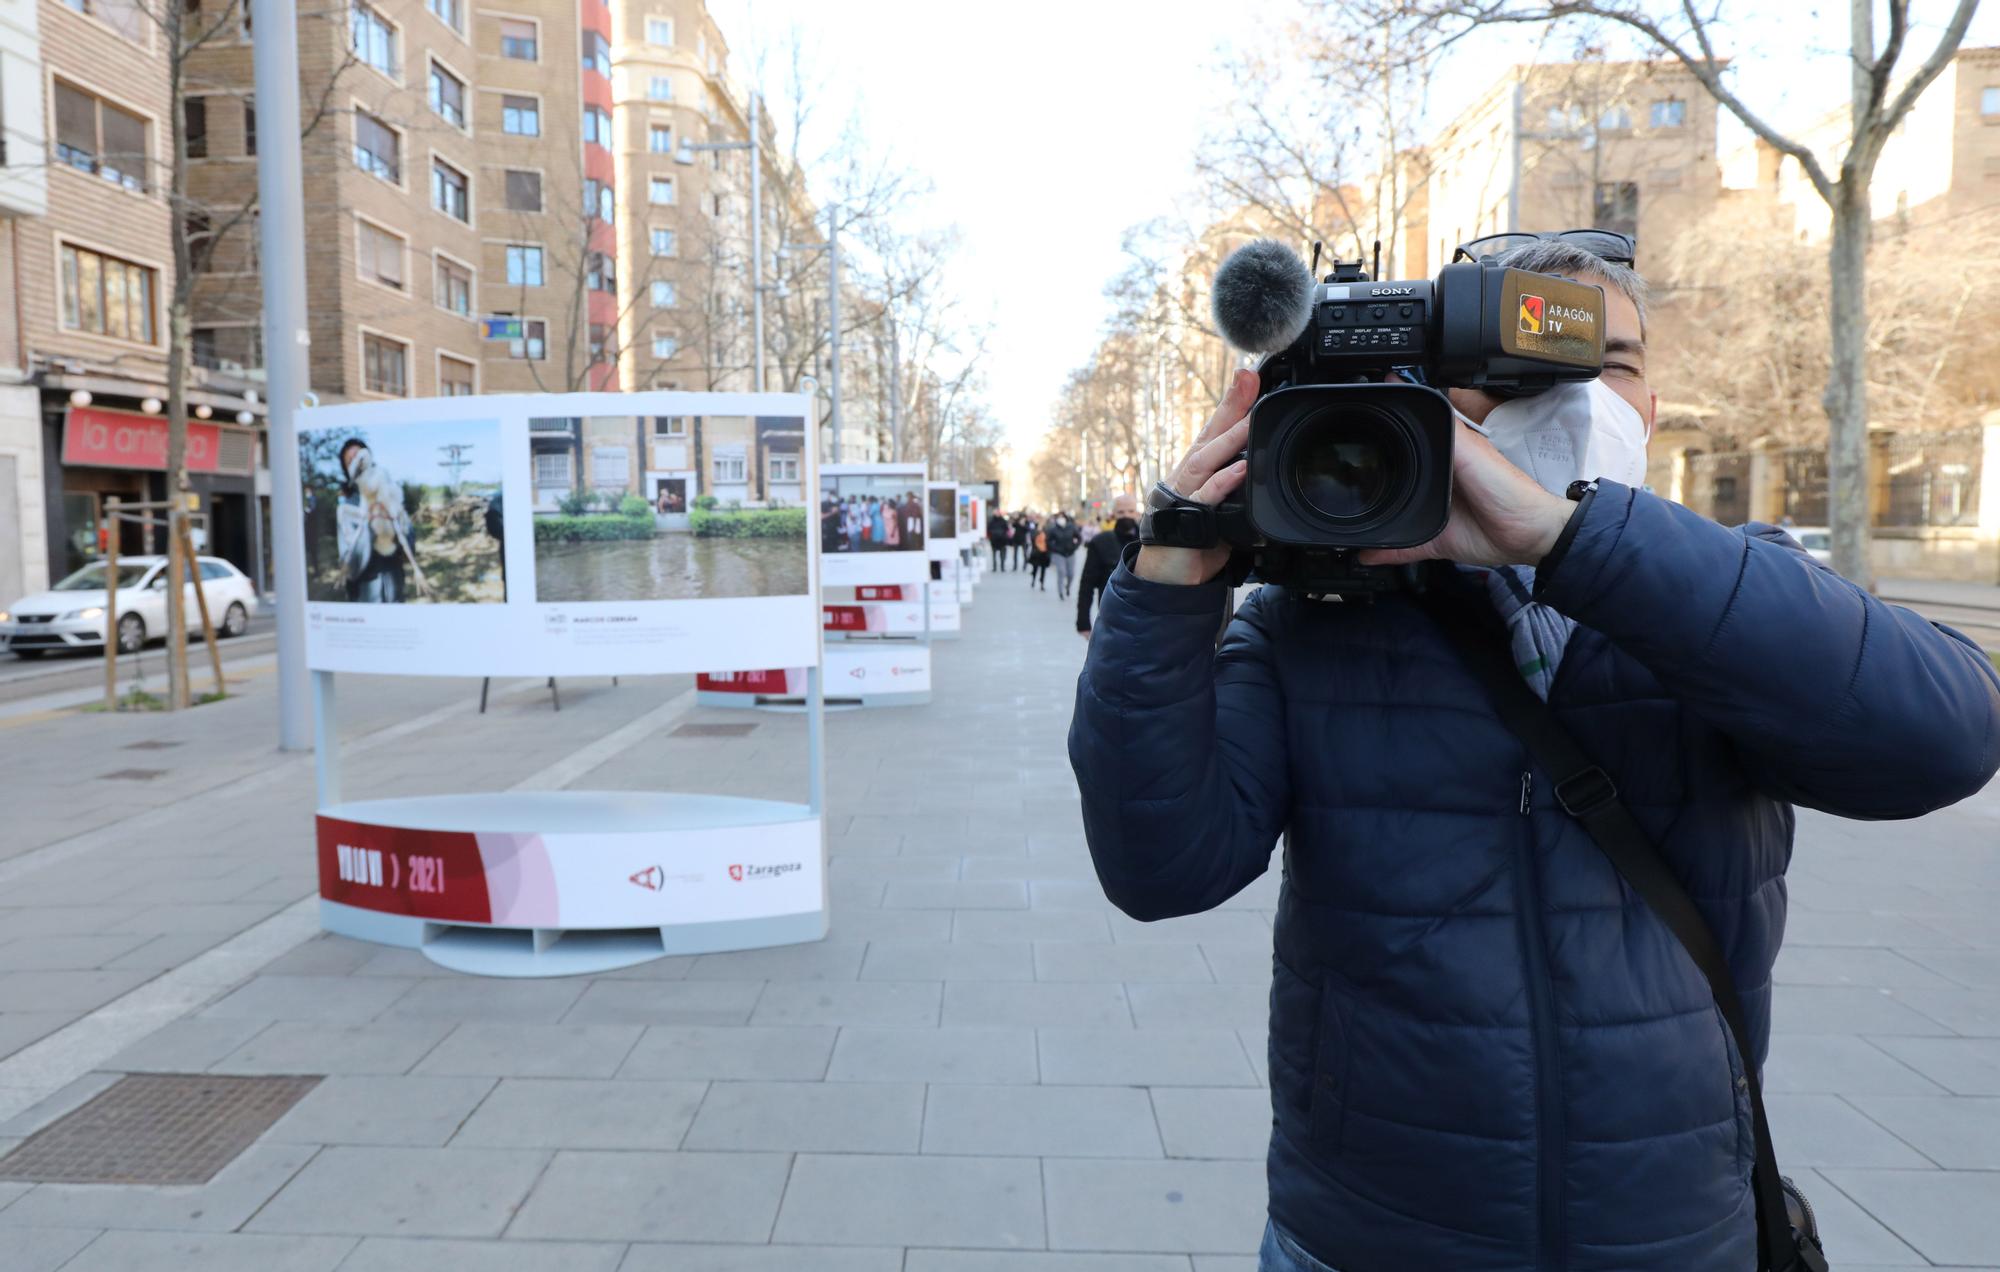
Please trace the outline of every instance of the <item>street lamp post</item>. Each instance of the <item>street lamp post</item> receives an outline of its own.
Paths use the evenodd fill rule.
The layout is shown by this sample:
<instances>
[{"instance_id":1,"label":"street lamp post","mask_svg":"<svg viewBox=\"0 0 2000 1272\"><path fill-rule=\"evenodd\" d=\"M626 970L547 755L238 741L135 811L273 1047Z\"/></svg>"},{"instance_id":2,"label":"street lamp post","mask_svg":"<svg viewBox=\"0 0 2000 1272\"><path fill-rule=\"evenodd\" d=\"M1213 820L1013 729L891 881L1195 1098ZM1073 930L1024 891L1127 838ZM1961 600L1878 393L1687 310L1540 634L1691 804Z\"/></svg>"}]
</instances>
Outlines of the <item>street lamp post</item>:
<instances>
[{"instance_id":1,"label":"street lamp post","mask_svg":"<svg viewBox=\"0 0 2000 1272\"><path fill-rule=\"evenodd\" d=\"M765 355L762 268L762 241L760 95L753 91L749 97L747 112L749 140L742 142L713 142L696 144L683 140L675 156L676 162L684 167L694 165L696 152L748 151L750 155L751 215L751 287L753 299L755 390L761 393L765 387Z\"/></svg>"},{"instance_id":2,"label":"street lamp post","mask_svg":"<svg viewBox=\"0 0 2000 1272\"><path fill-rule=\"evenodd\" d=\"M841 256L839 242L839 206L833 205L828 208L828 236L824 243L783 243L779 249L780 254L796 251L826 251L829 259L830 391L829 421L832 434L831 459L838 464L842 458L841 404L841 335L840 300Z\"/></svg>"}]
</instances>

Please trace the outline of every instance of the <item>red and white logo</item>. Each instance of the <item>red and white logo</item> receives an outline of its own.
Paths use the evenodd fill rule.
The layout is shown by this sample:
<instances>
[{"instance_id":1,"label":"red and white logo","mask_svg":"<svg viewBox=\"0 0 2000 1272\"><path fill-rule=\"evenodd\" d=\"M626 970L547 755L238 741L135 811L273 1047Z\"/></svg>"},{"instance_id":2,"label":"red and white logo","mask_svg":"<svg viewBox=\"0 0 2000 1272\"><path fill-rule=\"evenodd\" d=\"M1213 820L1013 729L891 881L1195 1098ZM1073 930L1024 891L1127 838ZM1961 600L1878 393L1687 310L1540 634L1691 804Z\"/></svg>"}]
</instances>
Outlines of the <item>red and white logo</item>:
<instances>
[{"instance_id":1,"label":"red and white logo","mask_svg":"<svg viewBox=\"0 0 2000 1272\"><path fill-rule=\"evenodd\" d=\"M744 876L743 866L740 864L732 864L728 866L729 874L733 881L741 882Z\"/></svg>"},{"instance_id":2,"label":"red and white logo","mask_svg":"<svg viewBox=\"0 0 2000 1272\"><path fill-rule=\"evenodd\" d=\"M1542 334L1545 311L1545 300L1542 296L1524 293L1520 296L1519 329L1523 334Z\"/></svg>"},{"instance_id":3,"label":"red and white logo","mask_svg":"<svg viewBox=\"0 0 2000 1272\"><path fill-rule=\"evenodd\" d=\"M660 866L652 866L630 875L629 880L632 884L651 891L659 891L663 887L664 873Z\"/></svg>"}]
</instances>

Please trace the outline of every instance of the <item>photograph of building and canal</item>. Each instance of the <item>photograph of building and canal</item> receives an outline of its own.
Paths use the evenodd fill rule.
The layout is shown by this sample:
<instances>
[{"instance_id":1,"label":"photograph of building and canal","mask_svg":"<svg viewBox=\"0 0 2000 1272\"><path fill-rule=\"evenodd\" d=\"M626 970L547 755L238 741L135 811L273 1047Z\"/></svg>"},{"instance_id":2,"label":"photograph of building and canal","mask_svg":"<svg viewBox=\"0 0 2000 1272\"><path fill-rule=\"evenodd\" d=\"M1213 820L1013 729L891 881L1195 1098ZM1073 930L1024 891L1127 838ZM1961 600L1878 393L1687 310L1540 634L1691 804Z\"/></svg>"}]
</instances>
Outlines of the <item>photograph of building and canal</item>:
<instances>
[{"instance_id":1,"label":"photograph of building and canal","mask_svg":"<svg viewBox=\"0 0 2000 1272\"><path fill-rule=\"evenodd\" d=\"M535 599L540 602L675 600L803 594L808 590L807 502L804 466L804 421L793 417L711 416L592 416L529 420L535 542Z\"/></svg>"}]
</instances>

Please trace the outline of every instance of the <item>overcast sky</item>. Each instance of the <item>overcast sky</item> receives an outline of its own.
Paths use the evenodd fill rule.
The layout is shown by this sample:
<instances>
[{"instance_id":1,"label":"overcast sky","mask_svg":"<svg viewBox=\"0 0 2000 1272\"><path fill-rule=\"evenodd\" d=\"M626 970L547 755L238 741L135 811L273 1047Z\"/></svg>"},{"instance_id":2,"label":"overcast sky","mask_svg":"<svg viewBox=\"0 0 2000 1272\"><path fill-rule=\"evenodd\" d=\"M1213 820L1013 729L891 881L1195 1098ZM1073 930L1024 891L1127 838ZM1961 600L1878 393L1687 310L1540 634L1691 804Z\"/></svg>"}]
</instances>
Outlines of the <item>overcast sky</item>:
<instances>
[{"instance_id":1,"label":"overcast sky","mask_svg":"<svg viewBox=\"0 0 2000 1272\"><path fill-rule=\"evenodd\" d=\"M934 183L936 194L916 214L923 222L959 224L966 244L953 276L972 308L989 314L995 328L988 365L992 405L1018 449L1032 448L1067 373L1088 358L1108 309L1101 290L1122 266L1120 240L1125 228L1168 212L1192 187L1192 145L1229 100L1230 87L1215 69L1229 41L1271 43L1269 19L1291 12L1293 0L1144 0L1020 0L996 7L921 0L709 0L730 43L734 69L747 80L759 45L779 47L796 27L821 83L822 114L844 117L853 110L869 135ZM1845 31L1845 4L1802 5L1793 0L1732 1L1724 9L1749 15L1727 38L1741 65L1760 69L1740 87L1753 104L1786 116L1823 110L1845 93L1842 60L1831 51ZM1467 51L1441 83L1433 116L1443 120L1489 85L1525 46L1497 36ZM2000 16L1988 11L1977 18L1972 43L2000 43ZM1919 14L1944 11L1940 0L1917 0ZM781 91L774 72L765 90Z\"/></svg>"}]
</instances>

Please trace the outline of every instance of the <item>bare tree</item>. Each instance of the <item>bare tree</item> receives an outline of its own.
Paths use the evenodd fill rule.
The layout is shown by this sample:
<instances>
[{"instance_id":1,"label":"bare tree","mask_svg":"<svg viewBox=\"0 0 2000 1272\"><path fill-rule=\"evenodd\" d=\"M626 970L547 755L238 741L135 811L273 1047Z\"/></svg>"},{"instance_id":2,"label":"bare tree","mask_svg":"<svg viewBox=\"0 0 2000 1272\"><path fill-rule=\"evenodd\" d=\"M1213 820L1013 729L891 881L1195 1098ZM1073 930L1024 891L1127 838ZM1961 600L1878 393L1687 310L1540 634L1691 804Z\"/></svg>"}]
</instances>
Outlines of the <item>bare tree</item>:
<instances>
[{"instance_id":1,"label":"bare tree","mask_svg":"<svg viewBox=\"0 0 2000 1272\"><path fill-rule=\"evenodd\" d=\"M1874 223L1870 186L1880 154L1921 94L1937 79L1962 44L1979 0L1958 0L1934 44L1913 69L1904 63L1911 35L1910 0L1886 0L1887 35L1877 44L1876 0L1849 0L1849 125L1843 152L1832 168L1805 141L1781 132L1734 88L1713 39L1725 6L1714 0L1705 14L1690 1L1558 0L1533 5L1523 0L1452 0L1446 4L1418 6L1426 16L1464 31L1491 24L1529 24L1581 17L1618 25L1685 66L1705 90L1766 145L1794 161L1833 215L1828 253L1829 359L1822 402L1829 428L1830 507L1834 566L1855 582L1872 587L1869 535L1867 268Z\"/></svg>"}]
</instances>

